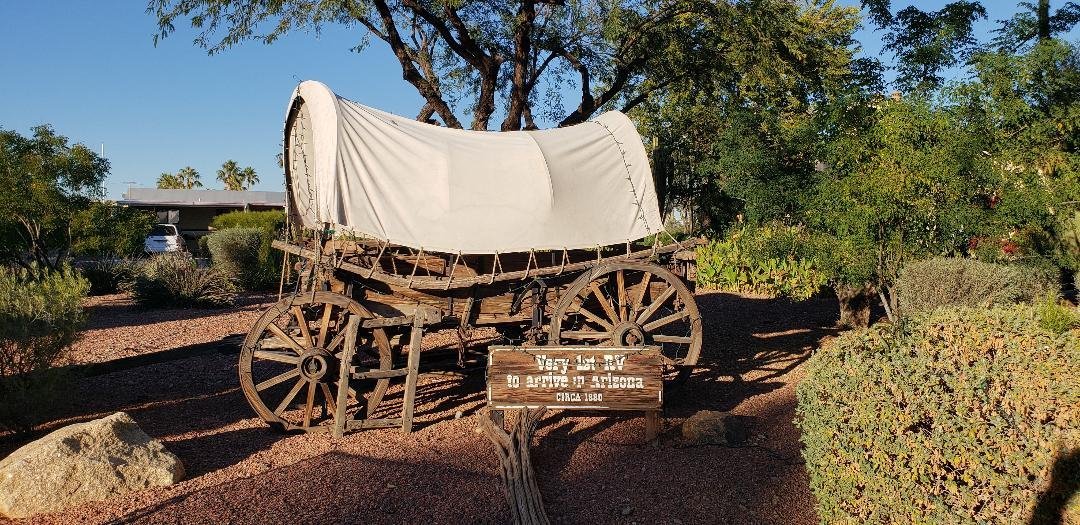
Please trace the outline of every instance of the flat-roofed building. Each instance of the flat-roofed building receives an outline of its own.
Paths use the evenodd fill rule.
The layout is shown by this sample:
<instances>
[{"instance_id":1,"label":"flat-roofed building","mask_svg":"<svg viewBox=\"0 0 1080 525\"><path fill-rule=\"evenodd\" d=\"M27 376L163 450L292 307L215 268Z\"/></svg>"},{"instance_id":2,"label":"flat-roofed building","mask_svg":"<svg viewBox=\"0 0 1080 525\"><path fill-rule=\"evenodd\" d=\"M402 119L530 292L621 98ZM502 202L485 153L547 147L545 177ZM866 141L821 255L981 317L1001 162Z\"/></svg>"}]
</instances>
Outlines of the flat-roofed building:
<instances>
[{"instance_id":1,"label":"flat-roofed building","mask_svg":"<svg viewBox=\"0 0 1080 525\"><path fill-rule=\"evenodd\" d=\"M159 223L176 225L183 235L191 240L209 232L211 220L219 214L235 211L285 210L285 193L268 191L241 191L219 190L139 188L134 187L128 189L118 204L155 212Z\"/></svg>"}]
</instances>

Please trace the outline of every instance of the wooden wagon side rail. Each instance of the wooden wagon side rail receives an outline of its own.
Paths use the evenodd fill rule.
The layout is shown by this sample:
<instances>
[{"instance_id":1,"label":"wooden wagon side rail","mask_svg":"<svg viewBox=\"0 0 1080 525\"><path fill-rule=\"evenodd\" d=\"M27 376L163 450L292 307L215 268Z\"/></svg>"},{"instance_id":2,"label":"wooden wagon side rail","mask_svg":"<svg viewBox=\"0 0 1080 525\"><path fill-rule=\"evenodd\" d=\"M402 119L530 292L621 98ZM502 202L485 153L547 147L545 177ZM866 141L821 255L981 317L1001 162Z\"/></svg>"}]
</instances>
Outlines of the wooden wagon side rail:
<instances>
[{"instance_id":1,"label":"wooden wagon side rail","mask_svg":"<svg viewBox=\"0 0 1080 525\"><path fill-rule=\"evenodd\" d=\"M423 276L417 275L408 277L387 273L378 268L367 267L340 260L335 262L336 267L364 278L368 278L394 286L422 290L442 290L462 288L498 282L520 280L536 277L544 277L587 269L605 261L627 261L644 260L656 255L678 252L694 245L693 240L686 244L673 243L660 247L634 251L630 253L562 265L491 274L454 278L438 276ZM279 240L273 240L272 246L288 253L314 261L318 255L316 251Z\"/></svg>"}]
</instances>

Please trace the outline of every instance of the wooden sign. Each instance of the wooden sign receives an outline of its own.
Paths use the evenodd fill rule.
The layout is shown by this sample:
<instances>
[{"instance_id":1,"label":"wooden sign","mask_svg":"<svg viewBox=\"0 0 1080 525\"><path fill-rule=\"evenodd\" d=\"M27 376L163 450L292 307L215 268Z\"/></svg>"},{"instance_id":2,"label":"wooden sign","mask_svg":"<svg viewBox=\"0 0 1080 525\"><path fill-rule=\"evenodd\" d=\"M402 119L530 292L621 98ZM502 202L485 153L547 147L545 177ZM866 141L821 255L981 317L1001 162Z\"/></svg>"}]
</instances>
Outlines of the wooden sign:
<instances>
[{"instance_id":1,"label":"wooden sign","mask_svg":"<svg viewBox=\"0 0 1080 525\"><path fill-rule=\"evenodd\" d=\"M501 409L545 407L555 409L622 410L656 410L662 407L663 398L662 362L658 348L584 346L580 347L554 346L518 347L495 346L490 348L487 374L488 404L491 408Z\"/></svg>"}]
</instances>

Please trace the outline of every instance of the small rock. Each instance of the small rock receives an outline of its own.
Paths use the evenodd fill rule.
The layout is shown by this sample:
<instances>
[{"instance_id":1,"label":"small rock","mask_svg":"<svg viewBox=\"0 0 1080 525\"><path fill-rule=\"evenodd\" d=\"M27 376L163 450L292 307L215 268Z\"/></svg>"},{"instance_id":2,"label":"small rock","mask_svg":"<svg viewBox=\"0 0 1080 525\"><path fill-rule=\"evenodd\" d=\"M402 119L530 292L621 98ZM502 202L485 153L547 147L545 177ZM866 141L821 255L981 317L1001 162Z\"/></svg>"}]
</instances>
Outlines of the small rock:
<instances>
[{"instance_id":1,"label":"small rock","mask_svg":"<svg viewBox=\"0 0 1080 525\"><path fill-rule=\"evenodd\" d=\"M632 513L633 509L629 506L626 506L622 508L621 512L622 516L628 516Z\"/></svg>"},{"instance_id":2,"label":"small rock","mask_svg":"<svg viewBox=\"0 0 1080 525\"><path fill-rule=\"evenodd\" d=\"M750 429L753 418L748 416L728 415L715 411L699 411L686 420L682 426L682 433L685 440L697 444L715 444L733 446L745 444L750 437L751 433Z\"/></svg>"},{"instance_id":3,"label":"small rock","mask_svg":"<svg viewBox=\"0 0 1080 525\"><path fill-rule=\"evenodd\" d=\"M463 411L459 410L457 411L456 411L454 415L454 419L461 419L463 416Z\"/></svg>"},{"instance_id":4,"label":"small rock","mask_svg":"<svg viewBox=\"0 0 1080 525\"><path fill-rule=\"evenodd\" d=\"M149 437L127 413L119 412L105 418L66 426L20 448L0 462L0 515L16 518L27 517L46 512L54 512L82 502L102 500L131 491L173 485L184 477L184 468L179 459L165 449L162 443Z\"/></svg>"}]
</instances>

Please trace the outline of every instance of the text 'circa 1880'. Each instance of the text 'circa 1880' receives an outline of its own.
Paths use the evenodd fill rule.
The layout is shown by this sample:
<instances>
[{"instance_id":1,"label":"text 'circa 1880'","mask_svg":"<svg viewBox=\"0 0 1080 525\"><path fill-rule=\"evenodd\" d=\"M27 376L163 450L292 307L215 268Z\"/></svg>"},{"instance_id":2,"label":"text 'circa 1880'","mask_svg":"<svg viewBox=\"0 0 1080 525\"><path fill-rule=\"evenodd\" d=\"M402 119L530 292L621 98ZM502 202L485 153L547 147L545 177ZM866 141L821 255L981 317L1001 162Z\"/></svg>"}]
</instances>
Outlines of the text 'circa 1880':
<instances>
[{"instance_id":1,"label":"text 'circa 1880'","mask_svg":"<svg viewBox=\"0 0 1080 525\"><path fill-rule=\"evenodd\" d=\"M628 410L648 410L661 408L662 402L662 361L657 348L629 347L516 347L497 346L490 348L488 370L488 403L490 407L500 409L534 407L569 409Z\"/></svg>"}]
</instances>

